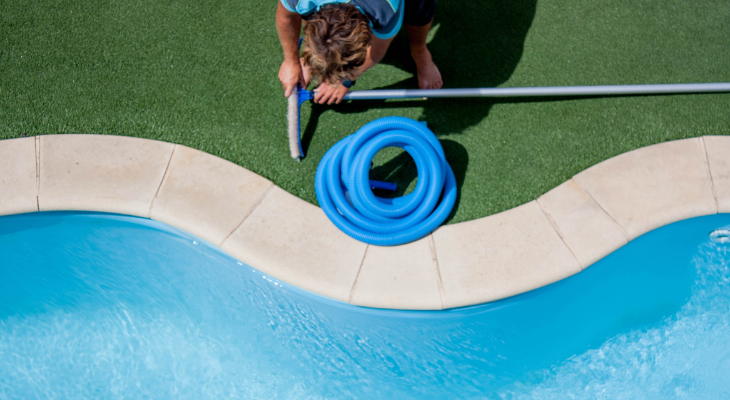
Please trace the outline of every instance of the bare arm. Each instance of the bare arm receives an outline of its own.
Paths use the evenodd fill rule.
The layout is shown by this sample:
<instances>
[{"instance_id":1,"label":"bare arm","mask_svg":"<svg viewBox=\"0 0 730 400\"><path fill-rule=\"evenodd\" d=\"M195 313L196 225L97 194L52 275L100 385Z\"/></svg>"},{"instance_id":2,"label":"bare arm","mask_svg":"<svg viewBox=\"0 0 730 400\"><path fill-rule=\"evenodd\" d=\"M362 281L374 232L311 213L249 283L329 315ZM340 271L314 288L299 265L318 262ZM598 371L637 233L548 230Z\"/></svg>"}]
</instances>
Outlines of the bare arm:
<instances>
[{"instance_id":1,"label":"bare arm","mask_svg":"<svg viewBox=\"0 0 730 400\"><path fill-rule=\"evenodd\" d=\"M298 43L302 22L301 15L288 11L279 1L276 16L276 25L277 31L284 55L284 60L281 65L278 77L282 83L285 91L285 97L288 97L294 89L297 83L304 87L305 83L299 59L299 48Z\"/></svg>"}]
</instances>

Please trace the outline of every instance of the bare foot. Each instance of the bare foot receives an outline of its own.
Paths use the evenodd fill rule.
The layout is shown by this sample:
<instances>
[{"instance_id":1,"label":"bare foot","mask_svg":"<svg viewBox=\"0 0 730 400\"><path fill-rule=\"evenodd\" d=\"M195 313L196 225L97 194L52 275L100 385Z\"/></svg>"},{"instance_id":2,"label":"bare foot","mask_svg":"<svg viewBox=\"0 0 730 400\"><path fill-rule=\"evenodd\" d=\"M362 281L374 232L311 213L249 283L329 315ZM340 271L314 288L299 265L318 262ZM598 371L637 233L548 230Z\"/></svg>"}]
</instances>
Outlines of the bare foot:
<instances>
[{"instance_id":1,"label":"bare foot","mask_svg":"<svg viewBox=\"0 0 730 400\"><path fill-rule=\"evenodd\" d=\"M423 50L417 51L412 51L412 55L417 67L418 83L420 89L440 89L443 85L442 77L437 67L433 61L430 53L428 49L424 48Z\"/></svg>"}]
</instances>

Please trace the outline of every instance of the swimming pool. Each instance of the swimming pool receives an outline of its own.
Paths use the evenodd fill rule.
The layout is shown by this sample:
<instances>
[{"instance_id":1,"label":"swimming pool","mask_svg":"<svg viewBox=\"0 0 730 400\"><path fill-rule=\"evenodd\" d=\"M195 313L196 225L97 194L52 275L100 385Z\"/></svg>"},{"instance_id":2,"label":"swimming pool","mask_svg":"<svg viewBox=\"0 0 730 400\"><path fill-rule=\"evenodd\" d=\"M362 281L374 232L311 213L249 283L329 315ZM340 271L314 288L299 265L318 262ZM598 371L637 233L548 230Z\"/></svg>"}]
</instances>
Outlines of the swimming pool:
<instances>
[{"instance_id":1,"label":"swimming pool","mask_svg":"<svg viewBox=\"0 0 730 400\"><path fill-rule=\"evenodd\" d=\"M437 312L411 312L360 308L325 299L271 279L184 232L150 220L113 214L56 212L0 217L0 398L314 398L726 398L730 392L730 245L721 229L730 228L729 213L681 221L641 236L581 273L538 290L489 304Z\"/></svg>"}]
</instances>

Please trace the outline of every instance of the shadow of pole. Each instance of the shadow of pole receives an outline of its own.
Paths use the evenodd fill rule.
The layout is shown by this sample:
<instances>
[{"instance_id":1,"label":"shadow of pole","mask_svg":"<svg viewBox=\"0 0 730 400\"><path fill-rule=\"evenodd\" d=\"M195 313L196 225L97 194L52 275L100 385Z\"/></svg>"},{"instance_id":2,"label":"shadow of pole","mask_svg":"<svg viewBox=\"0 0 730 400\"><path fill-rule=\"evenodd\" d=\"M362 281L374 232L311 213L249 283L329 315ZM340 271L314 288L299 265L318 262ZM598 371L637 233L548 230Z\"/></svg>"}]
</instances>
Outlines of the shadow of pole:
<instances>
[{"instance_id":1,"label":"shadow of pole","mask_svg":"<svg viewBox=\"0 0 730 400\"><path fill-rule=\"evenodd\" d=\"M309 153L309 148L315 132L320 116L327 110L328 106L324 105L317 104L310 100L311 108L309 117L306 125L301 131L301 135L300 139L303 152L305 158Z\"/></svg>"}]
</instances>

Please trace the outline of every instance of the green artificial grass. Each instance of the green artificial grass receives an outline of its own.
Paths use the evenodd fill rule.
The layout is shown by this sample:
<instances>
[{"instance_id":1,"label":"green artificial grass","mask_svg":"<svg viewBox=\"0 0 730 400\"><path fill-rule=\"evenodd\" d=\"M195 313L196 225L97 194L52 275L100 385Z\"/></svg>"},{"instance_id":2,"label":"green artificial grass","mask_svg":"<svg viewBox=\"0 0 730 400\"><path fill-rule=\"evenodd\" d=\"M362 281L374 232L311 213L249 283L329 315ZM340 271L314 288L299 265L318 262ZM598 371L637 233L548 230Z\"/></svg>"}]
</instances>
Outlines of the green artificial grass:
<instances>
[{"instance_id":1,"label":"green artificial grass","mask_svg":"<svg viewBox=\"0 0 730 400\"><path fill-rule=\"evenodd\" d=\"M303 140L307 157L299 164L289 158L286 130L286 101L276 75L282 58L274 24L276 0L210 1L19 0L2 3L0 17L0 139L42 134L81 133L126 135L173 142L206 151L250 169L305 200L316 204L313 182L317 164L328 148L366 123L382 116L399 115L425 121L441 140L460 186L460 198L450 223L474 219L506 210L534 199L588 167L626 151L660 142L696 136L730 134L730 94L578 98L570 99L448 99L421 101L360 101L336 106L304 105L302 109ZM539 86L662 83L730 82L730 2L723 0L669 0L661 2L645 0L498 0L487 2L440 0L429 46L442 73L446 87ZM415 88L416 82L405 35L399 35L383 62L358 80L357 90L379 88ZM400 150L388 149L377 156L373 176L400 183L400 194L413 187L416 176L414 163Z\"/></svg>"}]
</instances>

